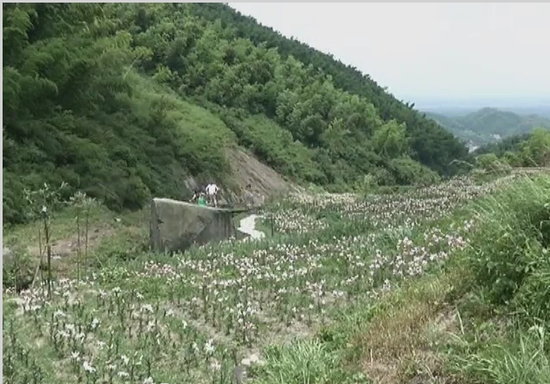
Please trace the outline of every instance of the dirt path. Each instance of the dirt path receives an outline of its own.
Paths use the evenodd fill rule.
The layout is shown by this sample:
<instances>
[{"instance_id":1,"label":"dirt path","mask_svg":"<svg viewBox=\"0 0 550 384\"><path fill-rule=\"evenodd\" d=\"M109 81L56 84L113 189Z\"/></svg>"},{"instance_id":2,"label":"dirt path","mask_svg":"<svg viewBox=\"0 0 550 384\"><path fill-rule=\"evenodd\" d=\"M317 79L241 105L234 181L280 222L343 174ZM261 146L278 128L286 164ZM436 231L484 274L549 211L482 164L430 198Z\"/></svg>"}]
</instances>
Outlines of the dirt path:
<instances>
[{"instance_id":1,"label":"dirt path","mask_svg":"<svg viewBox=\"0 0 550 384\"><path fill-rule=\"evenodd\" d=\"M257 215L253 214L240 220L240 226L238 230L249 235L253 239L260 239L266 236L263 232L255 229L255 222L257 218L261 218L262 217Z\"/></svg>"}]
</instances>

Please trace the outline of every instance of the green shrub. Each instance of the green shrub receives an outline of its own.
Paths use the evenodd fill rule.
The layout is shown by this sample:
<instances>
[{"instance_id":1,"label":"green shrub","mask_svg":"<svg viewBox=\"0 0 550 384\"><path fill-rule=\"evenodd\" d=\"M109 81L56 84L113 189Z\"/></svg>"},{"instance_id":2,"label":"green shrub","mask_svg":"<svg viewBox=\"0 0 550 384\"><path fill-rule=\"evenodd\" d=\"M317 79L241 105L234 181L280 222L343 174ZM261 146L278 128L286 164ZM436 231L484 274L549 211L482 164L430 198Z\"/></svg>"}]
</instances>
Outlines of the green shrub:
<instances>
[{"instance_id":1,"label":"green shrub","mask_svg":"<svg viewBox=\"0 0 550 384\"><path fill-rule=\"evenodd\" d=\"M19 290L28 288L33 281L35 265L31 256L26 248L19 246L21 247L4 248L3 261L2 259L3 269L3 286L7 288L15 288Z\"/></svg>"},{"instance_id":2,"label":"green shrub","mask_svg":"<svg viewBox=\"0 0 550 384\"><path fill-rule=\"evenodd\" d=\"M432 184L438 181L439 177L437 173L408 157L401 157L391 160L389 163L389 168L397 184L404 185L427 185Z\"/></svg>"},{"instance_id":3,"label":"green shrub","mask_svg":"<svg viewBox=\"0 0 550 384\"><path fill-rule=\"evenodd\" d=\"M324 183L324 177L314 159L315 151L307 148L301 143L293 139L292 134L275 123L264 117L260 116L252 116L247 118L241 119L234 113L226 112L224 115L224 120L237 136L240 144L249 149L261 160L272 167L279 172L297 180L302 181L316 183Z\"/></svg>"},{"instance_id":4,"label":"green shrub","mask_svg":"<svg viewBox=\"0 0 550 384\"><path fill-rule=\"evenodd\" d=\"M396 181L396 180L393 174L388 169L380 167L374 167L371 174L374 176L374 179L377 185L382 186L386 186L395 185Z\"/></svg>"},{"instance_id":5,"label":"green shrub","mask_svg":"<svg viewBox=\"0 0 550 384\"><path fill-rule=\"evenodd\" d=\"M477 167L485 172L492 173L501 174L505 174L511 172L511 166L507 161L499 159L494 153L488 153L480 155L476 158L476 163Z\"/></svg>"},{"instance_id":6,"label":"green shrub","mask_svg":"<svg viewBox=\"0 0 550 384\"><path fill-rule=\"evenodd\" d=\"M367 174L369 175L364 175L362 179L358 180L355 184L355 190L361 193L371 193L379 186L376 177L372 174Z\"/></svg>"},{"instance_id":7,"label":"green shrub","mask_svg":"<svg viewBox=\"0 0 550 384\"><path fill-rule=\"evenodd\" d=\"M502 155L501 159L513 167L521 167L523 164L523 160L520 155L514 152L508 151L507 151Z\"/></svg>"},{"instance_id":8,"label":"green shrub","mask_svg":"<svg viewBox=\"0 0 550 384\"><path fill-rule=\"evenodd\" d=\"M547 289L549 280L548 249L550 242L550 177L544 176L533 180L525 179L502 192L479 203L476 208L479 230L472 239L470 250L467 254L467 259L478 286L487 291L487 299L494 304L511 306L510 310L519 310L526 314L525 319L534 316L541 316L550 321L550 314L547 310L549 295Z\"/></svg>"}]
</instances>

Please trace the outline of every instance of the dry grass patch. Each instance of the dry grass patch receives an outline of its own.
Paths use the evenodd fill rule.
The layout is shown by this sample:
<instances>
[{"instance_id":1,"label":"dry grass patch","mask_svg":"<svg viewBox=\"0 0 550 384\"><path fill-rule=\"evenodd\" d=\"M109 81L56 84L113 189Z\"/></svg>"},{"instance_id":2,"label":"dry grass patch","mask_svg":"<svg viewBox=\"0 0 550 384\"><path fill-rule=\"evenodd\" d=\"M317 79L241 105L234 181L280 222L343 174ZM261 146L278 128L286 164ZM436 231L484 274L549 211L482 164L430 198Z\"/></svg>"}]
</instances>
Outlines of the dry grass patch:
<instances>
[{"instance_id":1,"label":"dry grass patch","mask_svg":"<svg viewBox=\"0 0 550 384\"><path fill-rule=\"evenodd\" d=\"M390 294L383 302L364 331L356 335L352 340L352 344L361 351L362 367L374 383L385 384L418 382L427 383L450 383L449 379L441 378L439 372L443 363L443 358L437 350L444 337L457 326L453 309L446 301L446 298L453 289L453 277L444 274L437 277L428 277L420 281L413 282Z\"/></svg>"}]
</instances>

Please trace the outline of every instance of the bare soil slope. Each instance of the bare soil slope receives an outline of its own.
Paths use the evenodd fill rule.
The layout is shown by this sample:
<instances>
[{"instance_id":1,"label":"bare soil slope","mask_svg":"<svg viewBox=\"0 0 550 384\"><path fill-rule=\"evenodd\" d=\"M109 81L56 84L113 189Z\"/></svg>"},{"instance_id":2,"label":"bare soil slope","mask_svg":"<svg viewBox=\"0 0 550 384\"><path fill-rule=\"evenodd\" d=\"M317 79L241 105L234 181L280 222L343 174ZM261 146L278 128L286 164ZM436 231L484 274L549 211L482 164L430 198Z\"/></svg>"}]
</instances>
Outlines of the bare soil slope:
<instances>
[{"instance_id":1,"label":"bare soil slope","mask_svg":"<svg viewBox=\"0 0 550 384\"><path fill-rule=\"evenodd\" d=\"M288 192L299 190L299 187L287 181L279 174L274 170L268 166L260 162L258 159L241 148L235 148L227 151L227 155L232 168L233 173L235 176L235 181L239 188L244 189L250 183L253 192L269 197L273 197Z\"/></svg>"}]
</instances>

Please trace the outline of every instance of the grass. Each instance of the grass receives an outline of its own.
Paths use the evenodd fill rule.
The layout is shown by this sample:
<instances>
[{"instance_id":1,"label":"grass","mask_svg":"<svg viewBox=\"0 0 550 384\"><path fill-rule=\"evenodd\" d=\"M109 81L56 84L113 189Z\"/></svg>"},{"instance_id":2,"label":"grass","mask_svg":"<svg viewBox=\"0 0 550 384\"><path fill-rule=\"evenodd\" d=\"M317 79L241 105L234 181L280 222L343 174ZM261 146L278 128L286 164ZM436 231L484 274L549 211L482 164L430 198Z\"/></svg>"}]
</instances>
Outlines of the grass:
<instances>
[{"instance_id":1,"label":"grass","mask_svg":"<svg viewBox=\"0 0 550 384\"><path fill-rule=\"evenodd\" d=\"M246 369L252 383L474 383L515 383L523 377L543 382L548 355L529 328L518 309L543 311L545 292L541 284L545 265L539 256L506 305L494 297L499 291L475 273L492 260L506 259L497 246L488 247L482 235L499 233L496 226L508 232L512 228L541 243L545 240L533 230L544 215L536 216L548 195L548 178L509 183L510 178L480 185L463 180L391 195L358 196L322 194L296 196L269 209L274 216L275 236L256 242L228 242L203 246L175 256L151 254L135 244L146 235L138 217L122 216L125 230L98 243L95 253L104 264L89 266L87 279L80 282L71 279L56 281L53 299L47 304L40 287L17 296L10 290L4 293L4 355L11 359L4 361L11 382L19 383L38 375L35 382L124 382L129 374L135 382L174 382L228 383L241 359L259 355L260 362ZM65 212L55 221L60 234L70 220L71 212ZM107 212L97 211L97 223L114 221ZM8 234L15 240L31 229L21 227ZM525 258L532 261L537 248L530 242ZM464 211L463 207L473 200L479 202ZM514 228L506 219L520 223ZM504 355L507 367L499 365ZM505 262L499 271L508 272Z\"/></svg>"},{"instance_id":2,"label":"grass","mask_svg":"<svg viewBox=\"0 0 550 384\"><path fill-rule=\"evenodd\" d=\"M356 383L369 384L370 382L364 374L348 371L340 365L339 355L331 351L322 343L317 340L308 340L306 341L298 341L286 346L274 346L266 349L265 353L265 357L267 364L256 369L253 373L257 378L254 382L260 384L291 384L314 383Z\"/></svg>"},{"instance_id":3,"label":"grass","mask_svg":"<svg viewBox=\"0 0 550 384\"><path fill-rule=\"evenodd\" d=\"M147 221L148 209L133 212L117 213L110 211L103 206L99 206L90 211L89 223L91 235L97 230L110 230L119 236L121 228L142 228L147 227ZM54 220L52 220L51 236L52 242L59 241L76 236L76 208L72 207L66 207L55 214ZM4 229L4 240L7 245L12 243L21 245L34 246L38 247L38 236L39 232L42 228L42 222L34 222L29 224L11 226ZM80 219L84 222L84 218Z\"/></svg>"},{"instance_id":4,"label":"grass","mask_svg":"<svg viewBox=\"0 0 550 384\"><path fill-rule=\"evenodd\" d=\"M547 209L550 196L549 177L522 180L504 191L483 199L472 206L471 213L477 220L477 229L471 236L469 246L441 271L424 277L389 295L364 328L356 330L354 338L361 353L355 356L356 363L364 362L365 369L376 382L407 382L412 378L423 377L424 382L495 383L548 383L549 377L548 365L549 353L546 344L547 310L547 268L545 224L549 218Z\"/></svg>"},{"instance_id":5,"label":"grass","mask_svg":"<svg viewBox=\"0 0 550 384\"><path fill-rule=\"evenodd\" d=\"M460 305L464 308L463 313L467 316L466 331L459 345L463 351L455 356L455 368L473 382L496 383L548 383L548 364L549 353L545 345L548 336L544 331L548 324L548 264L547 249L550 191L550 178L542 176L531 179L525 179L503 192L488 198L476 205L474 212L478 215L481 230L472 239L472 247L464 256L465 264L472 274L472 278L461 282L469 285L469 295L464 297ZM483 307L493 309L483 311Z\"/></svg>"},{"instance_id":6,"label":"grass","mask_svg":"<svg viewBox=\"0 0 550 384\"><path fill-rule=\"evenodd\" d=\"M466 357L456 356L450 361L451 368L460 373L464 379L474 383L504 383L511 384L530 383L539 384L548 383L550 375L550 362L546 344L547 338L544 328L536 327L528 330L522 329L509 330L505 337L497 338L486 344L477 351ZM467 345L467 341L462 340Z\"/></svg>"},{"instance_id":7,"label":"grass","mask_svg":"<svg viewBox=\"0 0 550 384\"><path fill-rule=\"evenodd\" d=\"M446 308L445 298L447 293L452 287L448 279L430 278L411 285L391 296L382 304L364 332L357 335L352 342L360 349L368 369L373 362L387 361L389 365L402 365L404 360L429 349L430 345L433 341L429 339L430 333L435 333L437 328L443 328L447 326L446 322L453 323L452 308Z\"/></svg>"},{"instance_id":8,"label":"grass","mask_svg":"<svg viewBox=\"0 0 550 384\"><path fill-rule=\"evenodd\" d=\"M127 260L147 248L146 236L148 232L148 210L120 213L114 213L99 205L90 211L88 235L88 252L85 247L85 219L81 215L81 243L82 261L87 269L92 270L97 267L111 264L113 259ZM52 265L54 273L67 277L77 277L76 253L78 246L78 237L76 227L76 209L72 207L67 207L56 213L51 223L51 241L53 258ZM4 245L11 251L15 258L21 260L26 269L22 274L34 275L40 259L40 247L45 247L43 229L41 221L25 225L16 225L4 229ZM4 272L9 280L14 277L9 272L13 262L11 256L4 264ZM43 260L44 264L46 259L43 250ZM42 237L39 242L39 233Z\"/></svg>"},{"instance_id":9,"label":"grass","mask_svg":"<svg viewBox=\"0 0 550 384\"><path fill-rule=\"evenodd\" d=\"M269 215L266 218L265 216L261 218L256 220L256 229L263 232L266 238L271 238L277 235L275 231L275 227L274 222Z\"/></svg>"}]
</instances>

